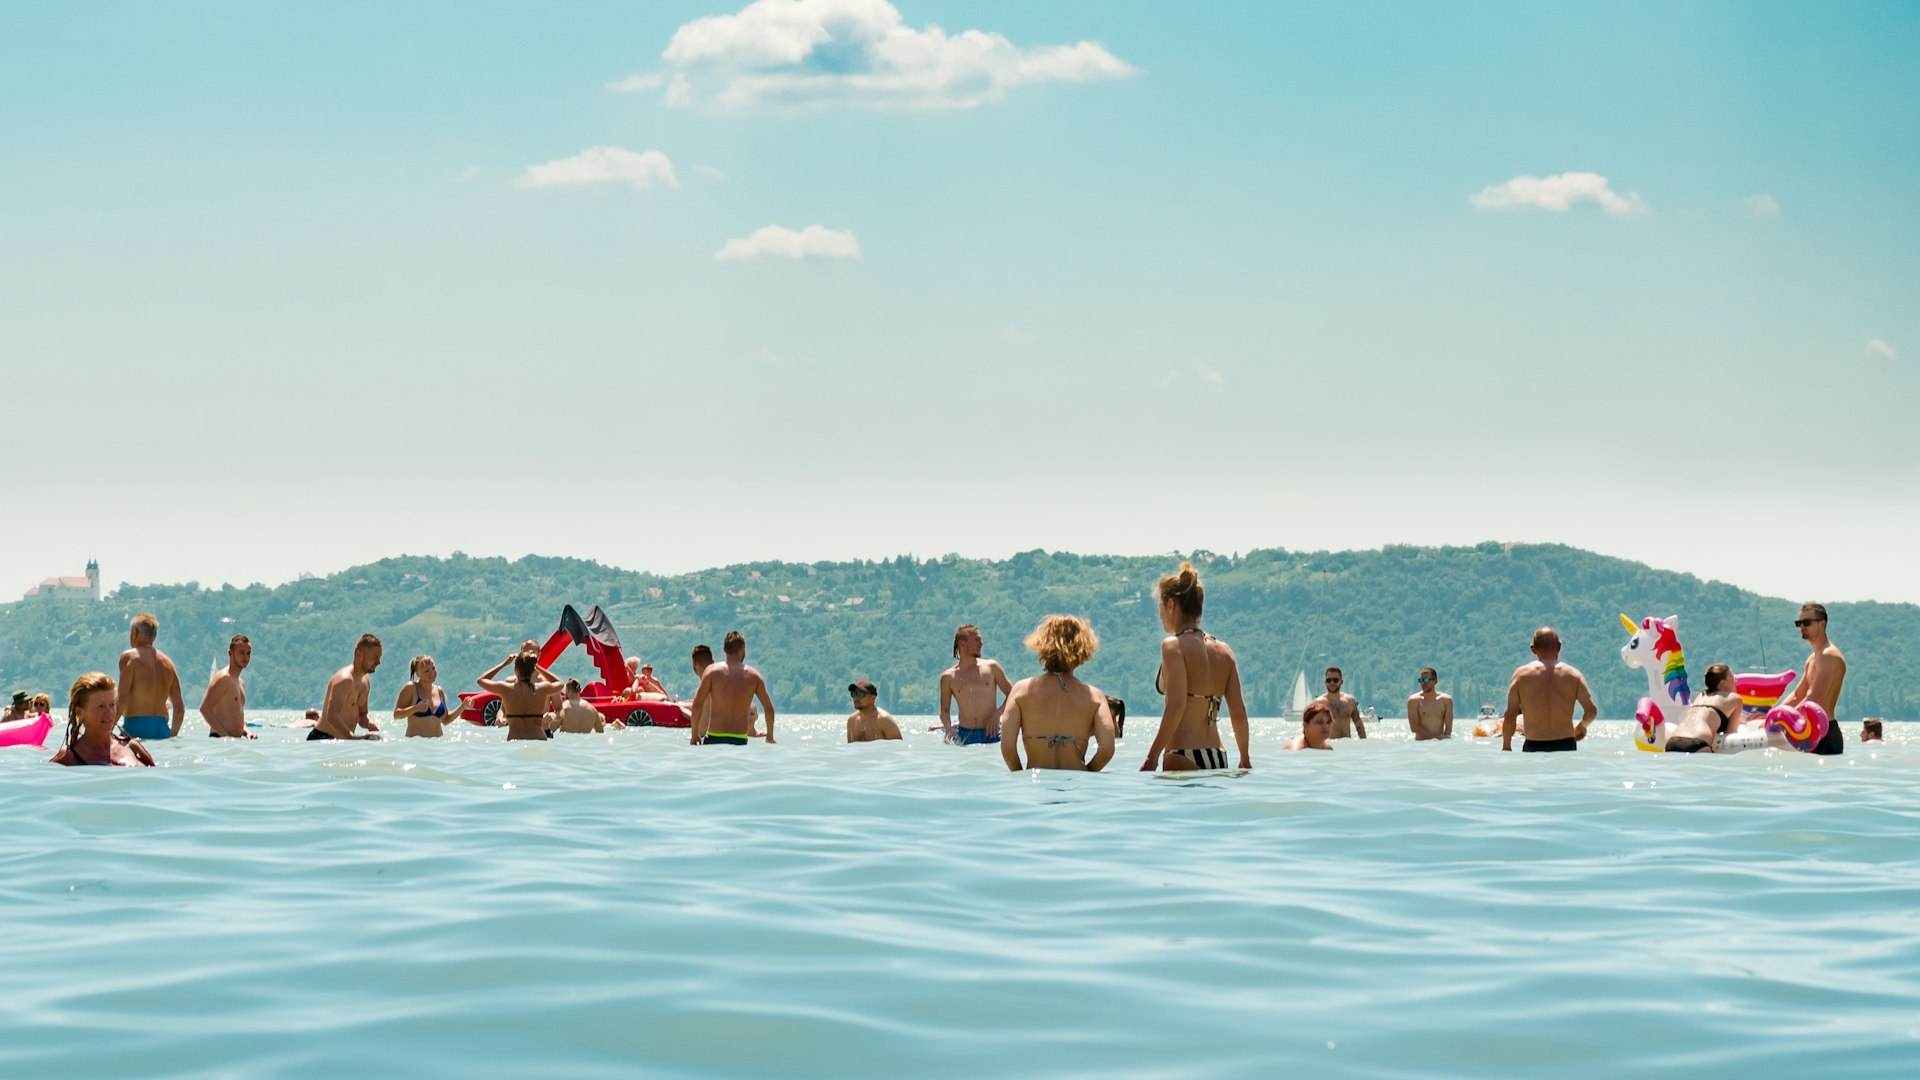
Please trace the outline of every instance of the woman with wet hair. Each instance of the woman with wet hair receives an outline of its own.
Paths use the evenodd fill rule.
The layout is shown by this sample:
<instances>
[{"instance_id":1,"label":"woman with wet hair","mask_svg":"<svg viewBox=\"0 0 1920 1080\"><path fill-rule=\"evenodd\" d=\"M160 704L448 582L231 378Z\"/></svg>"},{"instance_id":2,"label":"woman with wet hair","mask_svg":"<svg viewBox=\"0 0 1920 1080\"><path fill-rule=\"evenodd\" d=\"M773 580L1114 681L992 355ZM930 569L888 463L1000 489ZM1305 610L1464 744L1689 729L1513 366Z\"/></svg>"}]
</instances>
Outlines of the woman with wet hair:
<instances>
[{"instance_id":1,"label":"woman with wet hair","mask_svg":"<svg viewBox=\"0 0 1920 1080\"><path fill-rule=\"evenodd\" d=\"M1160 621L1168 636L1161 642L1161 670L1156 685L1166 697L1161 723L1141 771L1179 771L1226 768L1229 762L1218 729L1221 706L1227 706L1237 747L1239 768L1250 768L1249 727L1236 658L1226 643L1205 633L1200 627L1205 592L1192 563L1183 562L1178 573L1161 578L1158 587Z\"/></svg>"},{"instance_id":2,"label":"woman with wet hair","mask_svg":"<svg viewBox=\"0 0 1920 1080\"><path fill-rule=\"evenodd\" d=\"M508 721L507 741L528 740L544 740L549 738L546 720L548 699L563 689L564 683L538 663L539 647L533 640L524 641L518 653L508 657L476 681L481 689L499 695L502 705L499 718ZM516 675L513 681L496 681L493 677L511 664Z\"/></svg>"},{"instance_id":3,"label":"woman with wet hair","mask_svg":"<svg viewBox=\"0 0 1920 1080\"><path fill-rule=\"evenodd\" d=\"M1084 619L1053 614L1042 621L1025 641L1042 663L1043 674L1014 683L1003 708L1000 746L1004 761L1012 771L1022 771L1021 752L1025 749L1028 768L1100 771L1115 753L1114 723L1104 693L1080 681L1073 673L1092 658L1098 647L1098 638ZM1086 757L1090 742L1095 747L1092 759Z\"/></svg>"},{"instance_id":4,"label":"woman with wet hair","mask_svg":"<svg viewBox=\"0 0 1920 1080\"><path fill-rule=\"evenodd\" d=\"M69 719L65 746L49 760L64 766L153 766L155 761L140 742L114 733L118 723L115 681L103 673L94 672L79 676L70 690Z\"/></svg>"}]
</instances>

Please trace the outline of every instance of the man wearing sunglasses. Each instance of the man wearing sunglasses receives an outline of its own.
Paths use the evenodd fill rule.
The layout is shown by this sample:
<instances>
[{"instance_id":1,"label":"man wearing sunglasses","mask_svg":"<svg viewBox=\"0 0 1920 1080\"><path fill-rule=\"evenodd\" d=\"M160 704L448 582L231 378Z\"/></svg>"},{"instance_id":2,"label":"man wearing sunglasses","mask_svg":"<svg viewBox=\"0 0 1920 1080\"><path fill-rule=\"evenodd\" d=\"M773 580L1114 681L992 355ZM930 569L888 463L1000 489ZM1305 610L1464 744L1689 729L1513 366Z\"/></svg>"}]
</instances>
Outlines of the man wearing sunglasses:
<instances>
[{"instance_id":1,"label":"man wearing sunglasses","mask_svg":"<svg viewBox=\"0 0 1920 1080\"><path fill-rule=\"evenodd\" d=\"M848 688L855 711L847 719L847 743L874 741L901 740L902 736L896 722L890 713L877 707L877 689L871 681L862 679L850 684Z\"/></svg>"},{"instance_id":2,"label":"man wearing sunglasses","mask_svg":"<svg viewBox=\"0 0 1920 1080\"><path fill-rule=\"evenodd\" d=\"M1367 735L1357 700L1342 690L1344 680L1342 670L1336 667L1327 667L1325 674L1325 692L1315 699L1327 705L1333 715L1333 728L1330 739L1342 739L1350 737L1357 731L1359 739L1366 739Z\"/></svg>"},{"instance_id":3,"label":"man wearing sunglasses","mask_svg":"<svg viewBox=\"0 0 1920 1080\"><path fill-rule=\"evenodd\" d=\"M1407 699L1407 714L1410 730L1416 742L1451 738L1453 721L1453 702L1450 695L1437 691L1437 671L1431 667L1424 667L1418 674L1419 691Z\"/></svg>"},{"instance_id":4,"label":"man wearing sunglasses","mask_svg":"<svg viewBox=\"0 0 1920 1080\"><path fill-rule=\"evenodd\" d=\"M1813 752L1820 755L1840 755L1844 749L1844 739L1840 728L1837 705L1847 671L1846 660L1827 637L1827 610L1821 603L1807 603L1802 606L1794 624L1812 649L1802 677L1780 704L1793 707L1811 699L1824 708L1830 720L1828 731Z\"/></svg>"}]
</instances>

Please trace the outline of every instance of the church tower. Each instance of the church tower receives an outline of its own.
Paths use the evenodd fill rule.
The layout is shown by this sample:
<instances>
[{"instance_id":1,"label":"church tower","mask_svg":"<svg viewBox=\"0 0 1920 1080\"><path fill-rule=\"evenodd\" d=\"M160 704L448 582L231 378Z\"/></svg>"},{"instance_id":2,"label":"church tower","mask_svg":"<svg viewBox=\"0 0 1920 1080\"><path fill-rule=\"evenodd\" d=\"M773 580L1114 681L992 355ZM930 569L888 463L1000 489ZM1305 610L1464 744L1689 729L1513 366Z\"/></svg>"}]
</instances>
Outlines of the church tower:
<instances>
[{"instance_id":1,"label":"church tower","mask_svg":"<svg viewBox=\"0 0 1920 1080\"><path fill-rule=\"evenodd\" d=\"M98 603L101 599L101 587L99 566L96 559L90 559L86 566L86 577L90 585L92 602Z\"/></svg>"}]
</instances>

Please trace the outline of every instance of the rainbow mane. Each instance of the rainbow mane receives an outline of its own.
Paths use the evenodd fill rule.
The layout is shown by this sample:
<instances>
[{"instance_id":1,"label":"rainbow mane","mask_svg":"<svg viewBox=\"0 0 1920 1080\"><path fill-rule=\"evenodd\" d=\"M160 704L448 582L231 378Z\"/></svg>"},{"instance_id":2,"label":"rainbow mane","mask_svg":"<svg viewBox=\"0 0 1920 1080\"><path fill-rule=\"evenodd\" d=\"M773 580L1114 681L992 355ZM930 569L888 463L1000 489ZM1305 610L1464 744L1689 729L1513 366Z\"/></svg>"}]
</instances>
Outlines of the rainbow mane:
<instances>
[{"instance_id":1,"label":"rainbow mane","mask_svg":"<svg viewBox=\"0 0 1920 1080\"><path fill-rule=\"evenodd\" d=\"M1691 694L1684 653L1673 627L1665 620L1651 617L1643 620L1642 629L1658 631L1653 650L1656 660L1664 659L1663 676L1668 693L1676 701L1684 705L1690 704Z\"/></svg>"},{"instance_id":2,"label":"rainbow mane","mask_svg":"<svg viewBox=\"0 0 1920 1080\"><path fill-rule=\"evenodd\" d=\"M1742 673L1735 677L1736 689L1742 700L1744 716L1751 717L1764 717L1779 701L1789 686L1797 677L1797 673L1788 672L1775 675L1767 675Z\"/></svg>"}]
</instances>

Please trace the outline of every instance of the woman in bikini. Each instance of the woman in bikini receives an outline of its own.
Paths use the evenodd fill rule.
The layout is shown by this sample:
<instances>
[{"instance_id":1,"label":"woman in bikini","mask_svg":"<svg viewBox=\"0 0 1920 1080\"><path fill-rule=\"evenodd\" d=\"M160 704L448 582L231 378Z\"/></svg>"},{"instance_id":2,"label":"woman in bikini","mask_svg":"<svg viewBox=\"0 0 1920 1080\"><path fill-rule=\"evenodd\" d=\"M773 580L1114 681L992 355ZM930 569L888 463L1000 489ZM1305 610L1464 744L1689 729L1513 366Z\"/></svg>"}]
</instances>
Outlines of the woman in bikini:
<instances>
[{"instance_id":1,"label":"woman in bikini","mask_svg":"<svg viewBox=\"0 0 1920 1080\"><path fill-rule=\"evenodd\" d=\"M1091 659L1098 647L1098 639L1084 619L1053 614L1042 621L1025 641L1043 664L1043 674L1014 683L1002 709L1000 750L1011 771L1022 771L1021 752L1024 746L1029 768L1100 771L1115 753L1114 723L1104 693L1075 678L1074 671ZM1090 762L1085 758L1090 741L1097 747Z\"/></svg>"},{"instance_id":2,"label":"woman in bikini","mask_svg":"<svg viewBox=\"0 0 1920 1080\"><path fill-rule=\"evenodd\" d=\"M1667 739L1664 748L1668 753L1716 753L1716 739L1720 734L1732 734L1740 724L1743 707L1728 664L1714 664L1707 668L1705 675L1707 693L1691 702L1684 717Z\"/></svg>"},{"instance_id":3,"label":"woman in bikini","mask_svg":"<svg viewBox=\"0 0 1920 1080\"><path fill-rule=\"evenodd\" d=\"M1205 633L1200 627L1205 592L1191 563L1182 563L1179 573L1162 578L1158 586L1160 620L1168 635L1161 643L1161 671L1156 683L1166 700L1160 725L1141 771L1212 769L1227 768L1228 759L1217 727L1223 702L1228 710L1238 751L1238 768L1250 768L1249 727L1235 656L1227 644Z\"/></svg>"},{"instance_id":4,"label":"woman in bikini","mask_svg":"<svg viewBox=\"0 0 1920 1080\"><path fill-rule=\"evenodd\" d=\"M564 687L564 683L538 663L538 645L530 640L524 643L518 654L510 656L477 680L481 689L498 695L503 703L499 718L508 721L507 741L547 739L546 708L549 698ZM510 664L515 668L515 679L510 682L497 681L492 678Z\"/></svg>"},{"instance_id":5,"label":"woman in bikini","mask_svg":"<svg viewBox=\"0 0 1920 1080\"><path fill-rule=\"evenodd\" d=\"M67 736L65 746L49 760L65 766L153 766L155 761L140 742L114 733L118 721L114 680L102 673L83 674L71 687Z\"/></svg>"},{"instance_id":6,"label":"woman in bikini","mask_svg":"<svg viewBox=\"0 0 1920 1080\"><path fill-rule=\"evenodd\" d=\"M414 657L409 666L410 680L400 689L393 716L407 721L406 737L442 737L447 724L457 719L465 704L454 697L451 707L445 690L436 684L437 666L429 654Z\"/></svg>"}]
</instances>

